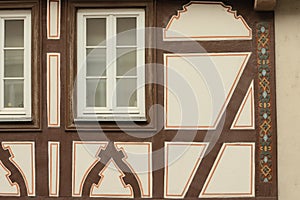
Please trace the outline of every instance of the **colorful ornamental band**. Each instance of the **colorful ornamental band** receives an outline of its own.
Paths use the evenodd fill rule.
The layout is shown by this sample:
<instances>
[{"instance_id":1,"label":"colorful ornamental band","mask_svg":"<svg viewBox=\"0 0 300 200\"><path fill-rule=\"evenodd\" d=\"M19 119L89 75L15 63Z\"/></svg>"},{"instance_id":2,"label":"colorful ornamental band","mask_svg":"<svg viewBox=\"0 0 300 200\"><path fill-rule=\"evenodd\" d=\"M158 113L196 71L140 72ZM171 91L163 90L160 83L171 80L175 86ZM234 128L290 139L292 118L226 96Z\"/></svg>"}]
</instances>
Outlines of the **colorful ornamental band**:
<instances>
[{"instance_id":1,"label":"colorful ornamental band","mask_svg":"<svg viewBox=\"0 0 300 200\"><path fill-rule=\"evenodd\" d=\"M258 80L258 89L259 93L258 98L259 128L259 157L260 179L261 181L267 183L272 182L273 175L272 164L272 130L271 107L271 98L270 81L271 77L270 72L271 65L270 60L270 25L266 23L261 23L257 25L257 48Z\"/></svg>"}]
</instances>

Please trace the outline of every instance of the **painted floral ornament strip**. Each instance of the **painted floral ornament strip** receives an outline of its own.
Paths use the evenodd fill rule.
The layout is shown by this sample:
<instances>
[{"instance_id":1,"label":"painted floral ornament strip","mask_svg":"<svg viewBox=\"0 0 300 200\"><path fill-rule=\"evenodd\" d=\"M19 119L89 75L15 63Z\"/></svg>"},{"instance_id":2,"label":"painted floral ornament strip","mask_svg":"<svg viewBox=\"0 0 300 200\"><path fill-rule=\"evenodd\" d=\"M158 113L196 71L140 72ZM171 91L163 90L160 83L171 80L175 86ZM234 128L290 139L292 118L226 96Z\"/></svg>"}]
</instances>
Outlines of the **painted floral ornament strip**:
<instances>
[{"instance_id":1,"label":"painted floral ornament strip","mask_svg":"<svg viewBox=\"0 0 300 200\"><path fill-rule=\"evenodd\" d=\"M258 86L259 94L258 98L259 128L259 154L260 176L260 180L265 183L272 182L273 175L272 164L272 132L271 103L271 99L270 78L271 80L270 69L271 65L270 60L270 25L266 23L259 23L257 26L257 53L258 75Z\"/></svg>"}]
</instances>

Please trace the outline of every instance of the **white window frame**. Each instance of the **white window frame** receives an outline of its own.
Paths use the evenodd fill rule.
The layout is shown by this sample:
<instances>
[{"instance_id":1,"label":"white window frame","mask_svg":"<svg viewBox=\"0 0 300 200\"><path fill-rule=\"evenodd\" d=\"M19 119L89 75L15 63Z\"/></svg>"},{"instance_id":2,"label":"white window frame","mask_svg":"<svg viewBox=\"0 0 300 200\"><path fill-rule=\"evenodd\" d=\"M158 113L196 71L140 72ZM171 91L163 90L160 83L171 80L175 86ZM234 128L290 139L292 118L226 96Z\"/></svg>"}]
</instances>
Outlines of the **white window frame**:
<instances>
[{"instance_id":1,"label":"white window frame","mask_svg":"<svg viewBox=\"0 0 300 200\"><path fill-rule=\"evenodd\" d=\"M83 121L85 120L92 121L90 120L105 121L146 121L145 108L145 34L144 30L145 26L145 11L142 9L80 9L77 13L77 79L76 77L77 85L77 113L75 120ZM116 27L116 18L120 18L123 17L136 17L137 25L137 45L136 43L137 52L137 107L116 107L116 95L112 95L115 90L116 86L116 61L116 36L117 32ZM107 77L106 92L106 107L86 107L86 83L85 79L86 73L86 18L106 18L106 65L111 67L106 68L107 72L106 77Z\"/></svg>"},{"instance_id":2,"label":"white window frame","mask_svg":"<svg viewBox=\"0 0 300 200\"><path fill-rule=\"evenodd\" d=\"M31 121L31 61L31 10L11 10L9 11L5 10L1 10L0 13L0 121ZM7 20L20 20L20 19L24 20L24 49L24 66L24 108L5 108L4 105L4 49L10 49L4 47L4 43L5 25L4 21Z\"/></svg>"}]
</instances>

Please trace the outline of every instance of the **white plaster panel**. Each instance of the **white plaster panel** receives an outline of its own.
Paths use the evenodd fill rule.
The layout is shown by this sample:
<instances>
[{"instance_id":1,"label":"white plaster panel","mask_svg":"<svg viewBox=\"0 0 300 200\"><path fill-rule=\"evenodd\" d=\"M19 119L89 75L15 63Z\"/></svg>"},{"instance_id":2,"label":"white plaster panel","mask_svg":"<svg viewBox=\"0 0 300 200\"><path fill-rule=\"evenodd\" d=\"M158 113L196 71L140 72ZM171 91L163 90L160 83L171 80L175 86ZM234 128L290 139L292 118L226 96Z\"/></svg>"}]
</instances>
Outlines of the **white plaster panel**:
<instances>
[{"instance_id":1,"label":"white plaster panel","mask_svg":"<svg viewBox=\"0 0 300 200\"><path fill-rule=\"evenodd\" d=\"M48 39L60 39L60 27L61 9L61 1L59 0L47 0L47 35Z\"/></svg>"},{"instance_id":2,"label":"white plaster panel","mask_svg":"<svg viewBox=\"0 0 300 200\"><path fill-rule=\"evenodd\" d=\"M125 156L125 158L123 159L135 174L141 189L142 197L148 198L152 197L152 143L150 142L116 142L115 145L117 149L122 150Z\"/></svg>"},{"instance_id":3,"label":"white plaster panel","mask_svg":"<svg viewBox=\"0 0 300 200\"><path fill-rule=\"evenodd\" d=\"M128 198L132 198L134 197L133 192L133 190L131 186L125 184L122 178L122 177L126 176L124 174L118 167L113 160L110 160L110 161L105 167L99 174L101 178L98 184L93 184L90 196L93 197L109 197Z\"/></svg>"},{"instance_id":4,"label":"white plaster panel","mask_svg":"<svg viewBox=\"0 0 300 200\"><path fill-rule=\"evenodd\" d=\"M250 129L252 129L252 131L255 127L255 114L254 95L254 82L253 79L247 91L246 95L243 100L235 117L233 123L231 127L231 130Z\"/></svg>"},{"instance_id":5,"label":"white plaster panel","mask_svg":"<svg viewBox=\"0 0 300 200\"><path fill-rule=\"evenodd\" d=\"M28 196L35 196L35 166L35 143L33 142L29 142L24 141L20 142L2 142L2 145L4 149L8 149L10 152L12 156L10 159L13 164L18 168L24 178L27 190Z\"/></svg>"},{"instance_id":6,"label":"white plaster panel","mask_svg":"<svg viewBox=\"0 0 300 200\"><path fill-rule=\"evenodd\" d=\"M212 168L201 192L199 197L204 198L214 198L221 197L219 198L230 197L255 197L255 143L225 143L222 147Z\"/></svg>"},{"instance_id":7,"label":"white plaster panel","mask_svg":"<svg viewBox=\"0 0 300 200\"><path fill-rule=\"evenodd\" d=\"M251 53L197 53L193 54L164 54L165 74L165 129L215 129L230 100L232 95L248 61Z\"/></svg>"},{"instance_id":8,"label":"white plaster panel","mask_svg":"<svg viewBox=\"0 0 300 200\"><path fill-rule=\"evenodd\" d=\"M178 11L178 14L173 16L164 30L164 40L174 41L179 40L183 41L188 40L229 40L248 40L252 39L252 31L242 16L238 16L236 11L233 11L231 7L225 5L221 2L199 2L193 1L182 7L184 8Z\"/></svg>"},{"instance_id":9,"label":"white plaster panel","mask_svg":"<svg viewBox=\"0 0 300 200\"><path fill-rule=\"evenodd\" d=\"M107 144L107 142L98 142L96 141L92 142L88 142L74 141L73 144L72 168L72 196L77 197L81 197L82 193L83 185L86 178L86 177L92 168L96 165L99 160L97 156L101 149L105 149Z\"/></svg>"},{"instance_id":10,"label":"white plaster panel","mask_svg":"<svg viewBox=\"0 0 300 200\"><path fill-rule=\"evenodd\" d=\"M19 185L16 183L12 183L12 182L9 178L9 177L11 174L11 172L5 167L1 161L0 162L0 196L20 196L20 192Z\"/></svg>"},{"instance_id":11,"label":"white plaster panel","mask_svg":"<svg viewBox=\"0 0 300 200\"><path fill-rule=\"evenodd\" d=\"M48 121L48 127L60 127L60 53L47 53L47 101Z\"/></svg>"},{"instance_id":12,"label":"white plaster panel","mask_svg":"<svg viewBox=\"0 0 300 200\"><path fill-rule=\"evenodd\" d=\"M59 186L60 168L60 143L58 142L48 142L48 159L49 177L48 175L49 181L49 196L52 197L58 197L59 195Z\"/></svg>"},{"instance_id":13,"label":"white plaster panel","mask_svg":"<svg viewBox=\"0 0 300 200\"><path fill-rule=\"evenodd\" d=\"M208 146L208 143L186 142L165 142L165 161L164 194L164 198L184 198L184 197L199 166Z\"/></svg>"}]
</instances>

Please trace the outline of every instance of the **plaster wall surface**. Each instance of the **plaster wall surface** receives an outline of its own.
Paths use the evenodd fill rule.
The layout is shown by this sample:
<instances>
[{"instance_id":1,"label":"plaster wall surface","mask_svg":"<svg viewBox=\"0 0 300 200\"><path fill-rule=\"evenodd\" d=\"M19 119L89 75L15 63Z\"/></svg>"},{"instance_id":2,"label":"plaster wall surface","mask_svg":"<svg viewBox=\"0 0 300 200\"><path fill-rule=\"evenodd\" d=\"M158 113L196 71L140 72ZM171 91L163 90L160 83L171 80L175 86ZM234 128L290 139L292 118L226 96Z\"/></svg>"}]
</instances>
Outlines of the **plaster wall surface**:
<instances>
[{"instance_id":1,"label":"plaster wall surface","mask_svg":"<svg viewBox=\"0 0 300 200\"><path fill-rule=\"evenodd\" d=\"M300 120L300 111L299 107L300 101L300 0L279 0L275 11L276 65L277 109L278 137L278 169L279 177L278 181L279 185L279 200L292 200L299 199L300 193L300 172L299 168L300 162L300 128L299 124Z\"/></svg>"}]
</instances>

